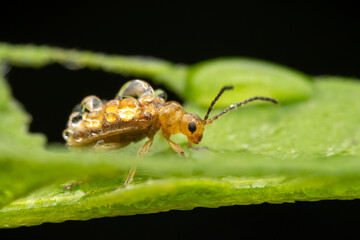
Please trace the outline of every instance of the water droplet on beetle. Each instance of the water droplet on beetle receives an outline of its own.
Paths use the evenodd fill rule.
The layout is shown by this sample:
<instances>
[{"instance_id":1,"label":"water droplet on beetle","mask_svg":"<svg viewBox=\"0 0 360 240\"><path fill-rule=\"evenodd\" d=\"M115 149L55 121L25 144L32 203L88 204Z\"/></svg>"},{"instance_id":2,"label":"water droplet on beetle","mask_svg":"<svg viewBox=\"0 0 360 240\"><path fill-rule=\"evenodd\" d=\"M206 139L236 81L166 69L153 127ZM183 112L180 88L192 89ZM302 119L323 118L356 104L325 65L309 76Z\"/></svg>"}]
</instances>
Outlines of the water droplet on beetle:
<instances>
[{"instance_id":1,"label":"water droplet on beetle","mask_svg":"<svg viewBox=\"0 0 360 240\"><path fill-rule=\"evenodd\" d=\"M98 97L94 96L89 96L85 98L84 98L82 102L81 103L82 112L86 112L87 109L90 112L96 111L100 111L101 110L103 105L101 100Z\"/></svg>"},{"instance_id":2,"label":"water droplet on beetle","mask_svg":"<svg viewBox=\"0 0 360 240\"><path fill-rule=\"evenodd\" d=\"M82 106L80 102L79 104L75 105L73 109L72 108L72 112L82 112Z\"/></svg>"},{"instance_id":3,"label":"water droplet on beetle","mask_svg":"<svg viewBox=\"0 0 360 240\"><path fill-rule=\"evenodd\" d=\"M83 139L82 133L79 131L77 131L73 133L73 137L74 141L79 142L81 142Z\"/></svg>"},{"instance_id":4,"label":"water droplet on beetle","mask_svg":"<svg viewBox=\"0 0 360 240\"><path fill-rule=\"evenodd\" d=\"M75 112L71 114L69 118L68 127L74 127L78 126L81 121L83 118L82 119L82 114L79 112Z\"/></svg>"},{"instance_id":5,"label":"water droplet on beetle","mask_svg":"<svg viewBox=\"0 0 360 240\"><path fill-rule=\"evenodd\" d=\"M68 140L70 137L72 133L72 130L70 129L65 129L62 134L63 137L65 141L69 141Z\"/></svg>"},{"instance_id":6,"label":"water droplet on beetle","mask_svg":"<svg viewBox=\"0 0 360 240\"><path fill-rule=\"evenodd\" d=\"M156 97L162 98L166 103L167 100L167 94L164 90L160 89L156 89L154 93Z\"/></svg>"},{"instance_id":7,"label":"water droplet on beetle","mask_svg":"<svg viewBox=\"0 0 360 240\"><path fill-rule=\"evenodd\" d=\"M234 102L229 106L232 108L237 109L237 104L238 103Z\"/></svg>"},{"instance_id":8,"label":"water droplet on beetle","mask_svg":"<svg viewBox=\"0 0 360 240\"><path fill-rule=\"evenodd\" d=\"M140 80L136 79L138 80L133 80L126 83L125 83L116 96L119 99L121 99L125 97L133 97L138 99L139 98L147 96L154 96L154 91L152 87L147 82Z\"/></svg>"}]
</instances>

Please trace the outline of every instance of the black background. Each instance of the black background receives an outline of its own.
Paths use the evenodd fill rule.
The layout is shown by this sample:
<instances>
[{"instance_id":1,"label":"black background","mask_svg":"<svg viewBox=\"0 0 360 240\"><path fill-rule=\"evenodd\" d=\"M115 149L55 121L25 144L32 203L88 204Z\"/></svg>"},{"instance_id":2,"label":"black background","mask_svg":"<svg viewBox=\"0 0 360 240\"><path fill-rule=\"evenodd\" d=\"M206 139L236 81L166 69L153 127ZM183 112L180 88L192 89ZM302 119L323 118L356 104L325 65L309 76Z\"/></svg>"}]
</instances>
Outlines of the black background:
<instances>
[{"instance_id":1,"label":"black background","mask_svg":"<svg viewBox=\"0 0 360 240\"><path fill-rule=\"evenodd\" d=\"M165 4L153 2L143 3L138 1L109 3L101 2L89 3L54 1L40 4L2 1L0 5L0 41L15 43L33 43L127 55L145 55L158 57L174 62L189 64L221 56L247 56L269 60L295 68L311 75L336 75L360 77L360 20L358 8L348 3L332 3L324 1L299 2L289 1L237 1L236 6L225 2L208 3L196 6L192 3L173 2ZM301 202L293 204L240 206L205 209L201 208L190 211L173 211L157 214L97 219L83 222L71 221L60 224L45 224L36 227L0 230L0 235L28 237L39 235L50 238L68 238L79 234L83 237L132 237L205 238L213 237L233 239L264 234L268 238L312 236L315 230L324 236L357 234L358 218L360 214L360 201L346 201ZM13 67L8 76L14 95L33 116L31 131L47 134L49 142L61 142L61 132L73 105L87 95L94 94L104 98L112 98L123 83L131 78L90 70L70 71L56 64L38 70ZM170 93L170 98L181 101L176 95Z\"/></svg>"}]
</instances>

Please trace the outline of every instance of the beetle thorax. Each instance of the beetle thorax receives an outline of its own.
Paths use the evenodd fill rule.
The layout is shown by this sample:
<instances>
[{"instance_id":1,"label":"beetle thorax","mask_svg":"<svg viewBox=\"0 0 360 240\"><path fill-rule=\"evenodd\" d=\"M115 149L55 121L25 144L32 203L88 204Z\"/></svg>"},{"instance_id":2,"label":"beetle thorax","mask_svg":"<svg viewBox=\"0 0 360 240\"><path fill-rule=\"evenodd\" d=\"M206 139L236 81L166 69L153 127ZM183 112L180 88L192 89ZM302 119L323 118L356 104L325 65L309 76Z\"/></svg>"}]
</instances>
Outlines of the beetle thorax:
<instances>
[{"instance_id":1,"label":"beetle thorax","mask_svg":"<svg viewBox=\"0 0 360 240\"><path fill-rule=\"evenodd\" d=\"M180 132L180 126L179 124L184 114L186 113L182 108L180 104L174 101L172 101L165 103L160 109L158 114L160 125L162 130L167 133L172 135Z\"/></svg>"},{"instance_id":2,"label":"beetle thorax","mask_svg":"<svg viewBox=\"0 0 360 240\"><path fill-rule=\"evenodd\" d=\"M187 136L189 141L193 143L198 144L201 140L205 125L203 120L200 119L196 114L192 114L188 113L183 109L179 103L175 102L167 102L159 111L159 117L160 127L165 134L171 135L176 134L181 132L183 134Z\"/></svg>"}]
</instances>

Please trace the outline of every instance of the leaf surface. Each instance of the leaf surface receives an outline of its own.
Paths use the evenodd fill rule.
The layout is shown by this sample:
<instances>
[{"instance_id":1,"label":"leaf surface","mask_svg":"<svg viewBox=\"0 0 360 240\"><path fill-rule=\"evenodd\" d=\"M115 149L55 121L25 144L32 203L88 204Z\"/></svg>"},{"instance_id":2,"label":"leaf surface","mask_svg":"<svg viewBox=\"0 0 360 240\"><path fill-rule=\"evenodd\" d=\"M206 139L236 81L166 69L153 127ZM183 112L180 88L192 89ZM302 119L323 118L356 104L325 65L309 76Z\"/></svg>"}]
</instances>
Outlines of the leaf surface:
<instances>
[{"instance_id":1,"label":"leaf surface","mask_svg":"<svg viewBox=\"0 0 360 240\"><path fill-rule=\"evenodd\" d=\"M119 188L125 179L130 166L136 161L135 154L143 142L137 143L115 152L104 153L70 152L62 147L52 147L45 149L45 138L39 134L28 134L27 127L30 118L11 96L10 90L4 79L0 79L0 227L32 226L46 222L61 222L67 220L84 220L98 217L152 213L174 209L191 209L195 207L215 207L244 204L273 203L330 199L352 199L360 197L360 117L356 110L359 104L360 86L357 79L350 79L338 77L322 77L302 84L311 88L311 94L291 104L273 105L274 104L249 105L228 113L207 127L200 147L207 147L197 150L186 150L187 158L183 159L177 156L160 136L156 137L154 144L147 156L137 163L138 170L132 185L125 189ZM189 102L184 106L186 110L203 116L207 109ZM186 141L185 136L175 135L172 139L185 147ZM277 71L289 74L288 70L280 67ZM219 108L211 114L219 113Z\"/></svg>"}]
</instances>

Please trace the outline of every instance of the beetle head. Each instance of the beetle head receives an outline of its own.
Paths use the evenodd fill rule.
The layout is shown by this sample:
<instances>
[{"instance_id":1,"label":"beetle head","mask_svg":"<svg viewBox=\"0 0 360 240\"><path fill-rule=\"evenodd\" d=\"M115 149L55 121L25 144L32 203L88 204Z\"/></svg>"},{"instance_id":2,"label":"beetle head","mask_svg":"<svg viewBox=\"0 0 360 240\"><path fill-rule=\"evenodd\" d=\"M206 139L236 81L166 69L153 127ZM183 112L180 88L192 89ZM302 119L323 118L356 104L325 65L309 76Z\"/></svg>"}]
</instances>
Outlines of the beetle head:
<instances>
[{"instance_id":1,"label":"beetle head","mask_svg":"<svg viewBox=\"0 0 360 240\"><path fill-rule=\"evenodd\" d=\"M180 122L180 132L187 136L189 142L196 144L198 144L202 139L205 123L200 117L195 114L185 113L187 114L184 114Z\"/></svg>"}]
</instances>

